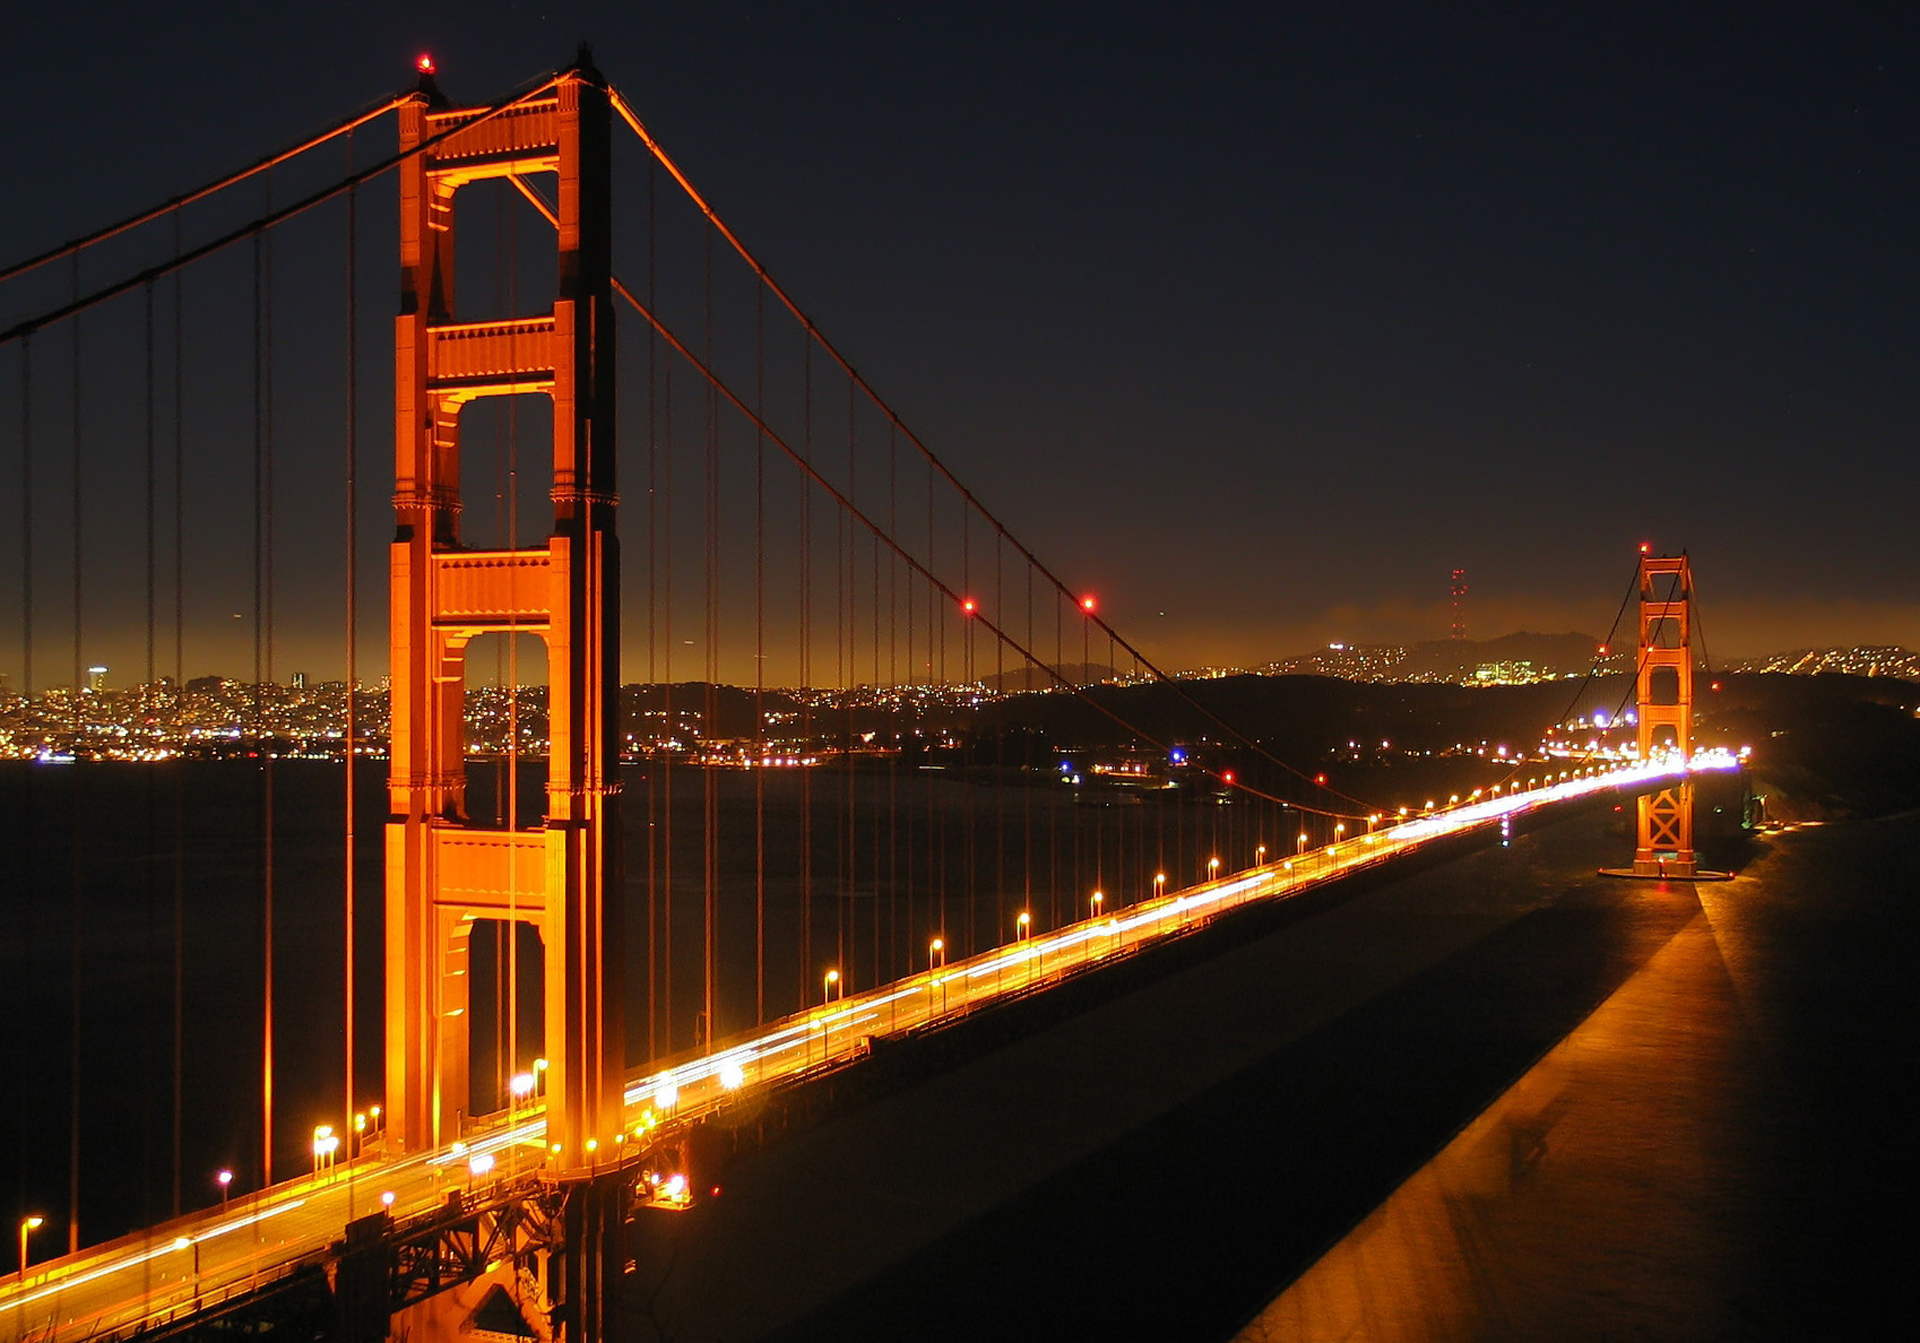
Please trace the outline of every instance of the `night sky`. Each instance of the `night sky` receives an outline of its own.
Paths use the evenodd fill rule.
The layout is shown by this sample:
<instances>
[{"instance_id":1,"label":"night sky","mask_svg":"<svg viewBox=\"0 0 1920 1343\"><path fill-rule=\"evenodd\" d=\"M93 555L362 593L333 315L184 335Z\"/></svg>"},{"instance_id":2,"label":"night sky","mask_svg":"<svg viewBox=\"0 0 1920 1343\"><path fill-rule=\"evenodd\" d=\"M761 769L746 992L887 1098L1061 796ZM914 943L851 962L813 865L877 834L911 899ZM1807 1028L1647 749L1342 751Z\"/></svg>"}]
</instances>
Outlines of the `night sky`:
<instances>
[{"instance_id":1,"label":"night sky","mask_svg":"<svg viewBox=\"0 0 1920 1343\"><path fill-rule=\"evenodd\" d=\"M1167 665L1266 661L1338 639L1370 643L1446 636L1450 570L1469 571L1468 632L1607 630L1641 542L1692 553L1712 653L1726 657L1820 643L1920 643L1912 516L1920 490L1920 205L1916 11L1893 5L749 4L34 5L6 18L0 260L12 261L249 161L411 83L414 56L431 50L451 98L478 103L569 59L581 39L738 233L924 439L1059 572L1101 594L1105 615ZM371 495L385 497L385 409L362 407ZM132 488L132 468L99 470L99 498ZM17 398L16 350L0 350L6 394ZM60 667L56 600L39 613ZM391 216L368 213L363 229L391 238Z\"/></svg>"}]
</instances>

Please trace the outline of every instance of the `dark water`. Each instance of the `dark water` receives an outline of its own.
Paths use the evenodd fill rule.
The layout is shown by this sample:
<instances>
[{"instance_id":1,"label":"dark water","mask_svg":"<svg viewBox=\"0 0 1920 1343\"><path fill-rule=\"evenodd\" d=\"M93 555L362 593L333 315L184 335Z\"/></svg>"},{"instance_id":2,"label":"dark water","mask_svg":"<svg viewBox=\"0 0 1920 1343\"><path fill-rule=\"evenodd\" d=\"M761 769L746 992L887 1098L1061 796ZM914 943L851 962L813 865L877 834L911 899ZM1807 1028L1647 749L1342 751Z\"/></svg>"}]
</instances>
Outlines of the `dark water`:
<instances>
[{"instance_id":1,"label":"dark water","mask_svg":"<svg viewBox=\"0 0 1920 1343\"><path fill-rule=\"evenodd\" d=\"M915 1337L1394 1338L1844 1338L1885 1336L1905 1311L1914 991L1920 816L1775 834L1714 856L1741 873L1729 884L1627 883L1596 877L1629 843L1601 817L1573 820L1355 895L1014 1044L733 1163L722 1200L639 1229L641 1337Z\"/></svg>"},{"instance_id":2,"label":"dark water","mask_svg":"<svg viewBox=\"0 0 1920 1343\"><path fill-rule=\"evenodd\" d=\"M1914 1062L1916 918L1909 903L1920 888L1920 815L1768 835L1741 855L1737 881L1645 890L1637 903L1672 927L1650 940L1628 976L1567 1034L1254 1318L1242 1339L1711 1338L1870 1337L1906 1315L1911 1235L1901 1223L1914 1168L1909 1137Z\"/></svg>"},{"instance_id":3,"label":"dark water","mask_svg":"<svg viewBox=\"0 0 1920 1343\"><path fill-rule=\"evenodd\" d=\"M260 1169L265 877L271 847L274 937L274 1170L281 1179L302 1169L313 1124L337 1119L344 1082L344 771L337 763L281 761L273 765L272 846L267 843L265 770L255 761L169 763L165 765L0 766L7 1033L0 1069L13 1095L0 1120L4 1186L19 1207L47 1215L36 1254L64 1246L77 1026L82 1243L94 1242L171 1213L177 1169L183 1207L215 1201L214 1171L233 1168L243 1189ZM1239 867L1288 826L1247 806L1075 807L1061 787L984 786L930 773L765 773L624 769L629 1057L636 1062L690 1048L700 1034L709 856L715 921L717 1036L795 1009L833 966L856 988L924 967L929 938L943 934L954 956L1007 939L1022 908L1043 928L1078 917L1096 886L1107 891L1106 909L1149 893L1158 870L1175 885L1203 879L1210 855ZM358 778L355 1054L360 1104L380 1096L384 765L365 763ZM474 1110L502 1087L496 936L474 935ZM520 1065L539 1054L536 944L522 934ZM505 772L482 763L470 767L472 815L492 818ZM181 1015L179 1162L174 1161L176 899ZM539 778L527 770L520 793L537 799ZM705 843L710 785L717 840Z\"/></svg>"}]
</instances>

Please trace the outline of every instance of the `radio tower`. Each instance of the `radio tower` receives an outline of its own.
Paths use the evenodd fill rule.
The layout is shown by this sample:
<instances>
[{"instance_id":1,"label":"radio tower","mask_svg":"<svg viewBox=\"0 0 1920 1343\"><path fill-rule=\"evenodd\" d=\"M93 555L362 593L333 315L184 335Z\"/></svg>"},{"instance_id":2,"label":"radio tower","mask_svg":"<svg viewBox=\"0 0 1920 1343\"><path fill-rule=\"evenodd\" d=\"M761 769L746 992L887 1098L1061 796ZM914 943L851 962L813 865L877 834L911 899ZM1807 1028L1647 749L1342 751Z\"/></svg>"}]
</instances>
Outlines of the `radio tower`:
<instances>
[{"instance_id":1,"label":"radio tower","mask_svg":"<svg viewBox=\"0 0 1920 1343\"><path fill-rule=\"evenodd\" d=\"M1466 636L1463 603L1468 591L1465 569L1453 569L1451 573L1450 593L1452 606L1451 638L1456 641L1464 640Z\"/></svg>"}]
</instances>

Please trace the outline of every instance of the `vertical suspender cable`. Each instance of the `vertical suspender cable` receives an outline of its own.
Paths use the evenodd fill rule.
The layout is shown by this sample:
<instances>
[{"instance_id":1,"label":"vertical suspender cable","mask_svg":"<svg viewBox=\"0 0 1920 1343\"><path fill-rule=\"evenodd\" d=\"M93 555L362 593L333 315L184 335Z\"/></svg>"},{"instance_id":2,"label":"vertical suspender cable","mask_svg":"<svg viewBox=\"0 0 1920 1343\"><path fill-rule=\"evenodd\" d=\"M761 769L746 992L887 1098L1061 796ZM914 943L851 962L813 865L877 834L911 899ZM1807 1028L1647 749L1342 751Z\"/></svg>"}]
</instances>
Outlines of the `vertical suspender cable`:
<instances>
[{"instance_id":1,"label":"vertical suspender cable","mask_svg":"<svg viewBox=\"0 0 1920 1343\"><path fill-rule=\"evenodd\" d=\"M703 735L709 743L719 738L718 707L716 699L719 584L719 486L718 393L712 380L708 379L704 399L704 643ZM702 1046L709 1047L716 1034L717 945L716 890L717 876L715 762L707 758L703 770L703 962L704 974ZM705 260L705 356L708 367L713 367L713 234L707 229Z\"/></svg>"},{"instance_id":2,"label":"vertical suspender cable","mask_svg":"<svg viewBox=\"0 0 1920 1343\"><path fill-rule=\"evenodd\" d=\"M79 1249L79 1197L82 974L84 925L84 868L83 797L86 774L76 771L72 788L71 993L70 1075L69 1254ZM72 728L76 753L81 748L84 729L83 690L83 491L84 473L81 411L82 327L76 315L71 351L72 533ZM72 271L73 293L79 298L79 253L74 253Z\"/></svg>"},{"instance_id":3,"label":"vertical suspender cable","mask_svg":"<svg viewBox=\"0 0 1920 1343\"><path fill-rule=\"evenodd\" d=\"M173 1191L172 1212L177 1217L181 1210L184 1068L184 934L185 878L184 841L185 817L184 760L178 760L172 770L174 785L173 830L173 1079ZM174 271L173 334L173 446L173 547L174 694L176 707L184 705L186 692L184 673L184 356L183 345L184 271ZM175 210L173 250L176 260L181 253L181 217Z\"/></svg>"},{"instance_id":4,"label":"vertical suspender cable","mask_svg":"<svg viewBox=\"0 0 1920 1343\"><path fill-rule=\"evenodd\" d=\"M673 678L673 493L674 439L673 372L671 363L663 369L662 412L663 436L661 529L663 534L662 595L664 717L669 743L678 739ZM673 1033L674 899L673 866L674 832L672 746L659 753L662 780L661 873L662 916L662 1038L669 1053L677 1047Z\"/></svg>"},{"instance_id":5,"label":"vertical suspender cable","mask_svg":"<svg viewBox=\"0 0 1920 1343\"><path fill-rule=\"evenodd\" d=\"M350 1142L359 1139L354 1119L356 1083L355 1014L356 840L357 534L357 188L350 186L347 196L346 246L345 495L345 553L344 598L345 611L344 834L344 1117ZM352 134L347 137L348 168L352 168Z\"/></svg>"},{"instance_id":6,"label":"vertical suspender cable","mask_svg":"<svg viewBox=\"0 0 1920 1343\"><path fill-rule=\"evenodd\" d=\"M21 406L20 425L21 463L19 499L21 534L22 595L21 599L22 707L30 715L33 710L33 536L32 339L29 335L21 340ZM20 832L18 850L24 857L25 870L21 874L22 890L37 889L37 847L31 841L36 831L34 771L28 768L25 772L23 804L18 817ZM17 987L21 1005L35 1001L33 938L36 909L33 901L23 901L18 915L22 931L21 980ZM18 1125L20 1159L17 1168L21 1181L18 1206L25 1206L30 1199L26 1181L29 1168L27 1126Z\"/></svg>"},{"instance_id":7,"label":"vertical suspender cable","mask_svg":"<svg viewBox=\"0 0 1920 1343\"><path fill-rule=\"evenodd\" d=\"M765 1022L765 773L768 754L765 730L765 428L764 286L757 286L755 345L756 377L755 476L755 741L757 758L754 770L755 790L755 1024Z\"/></svg>"},{"instance_id":8,"label":"vertical suspender cable","mask_svg":"<svg viewBox=\"0 0 1920 1343\"><path fill-rule=\"evenodd\" d=\"M154 292L152 280L143 287L144 310L143 449L144 502L145 656L140 715L150 724L156 723L156 425L154 349ZM158 880L152 862L142 865L146 916L144 957L149 965L156 961ZM153 1151L157 1137L150 1122L142 1125L142 1221L150 1225L156 1221L153 1206ZM156 1041L151 1022L141 1033L143 1062L143 1114L151 1115L155 1107ZM153 854L157 843L157 782L151 767L143 771L146 853Z\"/></svg>"},{"instance_id":9,"label":"vertical suspender cable","mask_svg":"<svg viewBox=\"0 0 1920 1343\"><path fill-rule=\"evenodd\" d=\"M518 1026L518 849L509 845L509 915L505 928L506 1064L495 1063L508 1085L519 1069ZM516 631L507 635L508 725L509 738L506 775L505 824L509 832L519 830L520 737L518 652L521 638ZM517 398L507 398L506 502L508 550L518 550L518 475ZM507 308L510 315L518 315L517 263L518 259L518 212L510 210L507 216ZM496 956L496 984L500 978L502 959ZM551 677L549 673L548 706L551 714ZM619 689L614 687L616 715Z\"/></svg>"},{"instance_id":10,"label":"vertical suspender cable","mask_svg":"<svg viewBox=\"0 0 1920 1343\"><path fill-rule=\"evenodd\" d=\"M857 935L854 906L857 865L854 783L855 643L855 535L851 520L842 508L836 511L836 606L840 615L836 635L836 660L841 669L839 678L844 705L842 772L844 776L843 803L846 824L840 842L842 856L837 907L838 953L843 990L860 981L855 974ZM854 418L854 389L849 381L847 407L847 497L857 499L857 463Z\"/></svg>"},{"instance_id":11,"label":"vertical suspender cable","mask_svg":"<svg viewBox=\"0 0 1920 1343\"><path fill-rule=\"evenodd\" d=\"M811 546L811 485L803 475L799 483L799 648L802 707L801 716L803 750L813 752L811 652L812 597ZM804 1010L811 993L813 945L812 928L812 770L804 761L801 767L800 869L801 908L801 931L799 965L799 1004ZM803 348L803 454L810 464L813 456L812 365L810 343Z\"/></svg>"},{"instance_id":12,"label":"vertical suspender cable","mask_svg":"<svg viewBox=\"0 0 1920 1343\"><path fill-rule=\"evenodd\" d=\"M659 433L657 352L658 334L650 323L647 335L647 631L648 687L654 693L659 689L655 658L657 648L656 617L657 604L656 567L656 469ZM653 777L663 754L661 747L663 740L657 733L649 744L652 762L647 771L647 944L648 1062L660 1055L659 1040L658 966L660 962L657 798ZM647 284L648 306L651 311L657 302L656 239L657 166L650 161L648 171Z\"/></svg>"},{"instance_id":13,"label":"vertical suspender cable","mask_svg":"<svg viewBox=\"0 0 1920 1343\"><path fill-rule=\"evenodd\" d=\"M1008 926L1005 905L1006 890L1005 871L1005 770L1006 722L1004 718L995 733L994 762L994 874L997 917L996 941ZM1005 619L1003 548L997 536L993 540L994 568L994 611L996 620ZM1006 690L1004 652L1005 642L996 638L994 646L996 672L995 693L1004 694Z\"/></svg>"}]
</instances>

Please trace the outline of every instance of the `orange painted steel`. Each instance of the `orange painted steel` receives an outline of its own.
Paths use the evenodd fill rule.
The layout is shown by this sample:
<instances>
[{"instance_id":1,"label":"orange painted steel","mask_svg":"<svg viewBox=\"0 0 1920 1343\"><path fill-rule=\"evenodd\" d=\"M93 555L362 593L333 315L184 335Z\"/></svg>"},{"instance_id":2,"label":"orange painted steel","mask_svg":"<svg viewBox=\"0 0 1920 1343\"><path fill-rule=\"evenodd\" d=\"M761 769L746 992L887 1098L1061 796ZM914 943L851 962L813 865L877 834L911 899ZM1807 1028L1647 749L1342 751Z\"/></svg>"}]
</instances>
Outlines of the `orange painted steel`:
<instances>
[{"instance_id":1,"label":"orange painted steel","mask_svg":"<svg viewBox=\"0 0 1920 1343\"><path fill-rule=\"evenodd\" d=\"M548 1140L559 1145L549 1167L563 1177L591 1170L594 1151L620 1134L624 1066L619 791L617 775L618 595L614 437L614 327L610 283L610 113L606 86L587 68L561 75L545 92L498 113L445 107L429 80L400 109L401 182L401 304L396 323L395 541L391 549L391 754L386 852L387 1092L389 1140L409 1152L453 1142L470 1092L468 943L475 918L533 924L542 939ZM520 831L479 828L467 821L462 713L469 642L487 633L539 634L548 646L551 748L544 821ZM549 315L483 321L454 312L455 198L462 185L535 173L557 175L558 294ZM477 551L461 543L460 408L476 399L539 392L552 398L553 528L543 546Z\"/></svg>"},{"instance_id":2,"label":"orange painted steel","mask_svg":"<svg viewBox=\"0 0 1920 1343\"><path fill-rule=\"evenodd\" d=\"M1690 645L1693 590L1689 561L1684 554L1678 557L1641 556L1639 564L1640 638L1637 685L1638 747L1642 762L1656 749L1676 750L1683 760L1691 758L1693 668ZM1696 872L1696 857L1693 845L1694 786L1688 777L1639 800L1634 875L1690 877Z\"/></svg>"}]
</instances>

